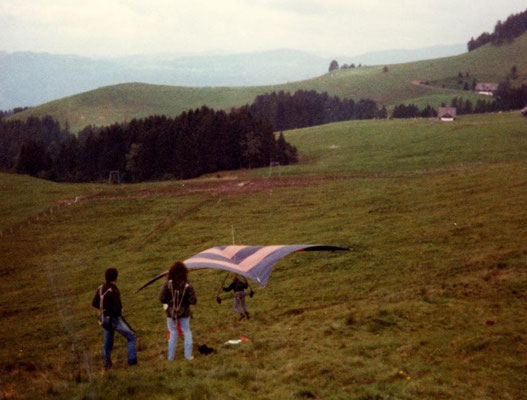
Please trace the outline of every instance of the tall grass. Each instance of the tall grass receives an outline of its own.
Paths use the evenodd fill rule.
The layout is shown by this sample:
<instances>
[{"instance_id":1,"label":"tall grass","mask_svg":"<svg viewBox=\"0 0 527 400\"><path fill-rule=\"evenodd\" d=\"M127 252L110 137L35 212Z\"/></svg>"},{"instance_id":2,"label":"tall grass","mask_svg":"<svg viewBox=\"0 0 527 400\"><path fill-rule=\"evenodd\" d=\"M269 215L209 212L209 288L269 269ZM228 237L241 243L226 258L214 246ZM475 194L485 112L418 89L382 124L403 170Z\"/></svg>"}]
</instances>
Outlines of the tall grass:
<instances>
[{"instance_id":1,"label":"tall grass","mask_svg":"<svg viewBox=\"0 0 527 400\"><path fill-rule=\"evenodd\" d=\"M0 239L1 391L4 398L27 398L290 399L314 398L335 399L435 399L439 398L522 399L527 389L527 367L521 355L527 349L525 303L527 248L525 244L527 167L518 116L511 114L476 118L437 129L430 121L380 122L341 124L287 133L289 139L295 139L301 153L314 162L292 167L282 179L258 177L258 171L246 171L238 181L214 178L183 182L168 182L114 187L105 185L87 186L82 200ZM294 243L324 243L350 247L346 253L297 253L276 264L267 288L256 288L256 296L247 300L252 319L238 322L229 299L219 305L214 301L223 273L205 270L190 272L199 297L191 324L195 345L207 343L217 352L185 362L180 342L175 363L165 361L166 343L164 315L157 298L159 284L135 294L138 287L177 259L184 259L209 246L231 243L233 227L236 243L259 244ZM103 374L100 357L102 335L90 302L107 266L117 266L126 317L138 332L139 366L127 368L124 339L116 338L113 370ZM52 202L55 185L32 179L2 175L1 182L20 180L33 187L34 198ZM57 185L65 199L82 190L82 185ZM332 143L344 150L338 163L325 150ZM24 206L16 212L29 218L37 208ZM237 345L224 344L243 335L251 340ZM11 188L9 199L22 199L27 196ZM481 129L477 140L474 126L479 120ZM421 156L424 146L430 150L428 158Z\"/></svg>"}]
</instances>

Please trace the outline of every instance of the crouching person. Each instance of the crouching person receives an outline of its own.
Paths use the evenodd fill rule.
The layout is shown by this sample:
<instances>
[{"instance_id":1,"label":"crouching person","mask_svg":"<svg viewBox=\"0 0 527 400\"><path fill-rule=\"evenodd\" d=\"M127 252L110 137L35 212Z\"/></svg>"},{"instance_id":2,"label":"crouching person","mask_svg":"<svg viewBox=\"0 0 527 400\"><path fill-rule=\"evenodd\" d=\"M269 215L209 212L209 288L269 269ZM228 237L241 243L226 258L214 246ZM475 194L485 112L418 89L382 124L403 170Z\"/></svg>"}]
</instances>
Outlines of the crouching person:
<instances>
[{"instance_id":1,"label":"crouching person","mask_svg":"<svg viewBox=\"0 0 527 400\"><path fill-rule=\"evenodd\" d=\"M190 306L195 305L197 301L195 291L191 283L187 281L188 270L183 262L177 261L170 269L168 273L167 278L160 292L160 300L166 312L167 318L167 325L170 335L168 346L168 360L174 360L178 338L178 331L177 329L178 321L184 336L184 355L187 360L193 360L192 352L193 346L192 333L190 329L190 323L191 313Z\"/></svg>"},{"instance_id":2,"label":"crouching person","mask_svg":"<svg viewBox=\"0 0 527 400\"><path fill-rule=\"evenodd\" d=\"M99 322L104 332L105 337L102 354L103 354L103 365L106 370L112 367L111 353L113 347L115 330L127 339L128 361L129 366L137 364L136 340L135 331L130 327L122 315L122 305L120 296L120 292L116 285L118 274L117 268L110 268L105 271L106 283L102 285L98 288L91 304L100 311L99 318Z\"/></svg>"},{"instance_id":3,"label":"crouching person","mask_svg":"<svg viewBox=\"0 0 527 400\"><path fill-rule=\"evenodd\" d=\"M233 276L232 283L228 287L224 287L222 291L228 292L232 290L234 291L234 309L239 315L239 319L241 320L245 318L249 319L250 316L245 303L245 291L248 287L248 282L244 277L242 282L237 276ZM249 295L252 297L252 294Z\"/></svg>"}]
</instances>

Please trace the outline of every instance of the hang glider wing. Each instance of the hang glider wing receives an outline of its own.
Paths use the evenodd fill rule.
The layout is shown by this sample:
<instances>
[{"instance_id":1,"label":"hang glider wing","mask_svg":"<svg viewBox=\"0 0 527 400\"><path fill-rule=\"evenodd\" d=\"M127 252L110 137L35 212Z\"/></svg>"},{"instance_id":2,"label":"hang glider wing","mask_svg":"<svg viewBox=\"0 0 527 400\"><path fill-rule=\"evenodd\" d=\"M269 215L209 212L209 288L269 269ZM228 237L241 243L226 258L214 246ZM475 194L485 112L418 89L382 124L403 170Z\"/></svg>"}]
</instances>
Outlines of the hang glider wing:
<instances>
[{"instance_id":1,"label":"hang glider wing","mask_svg":"<svg viewBox=\"0 0 527 400\"><path fill-rule=\"evenodd\" d=\"M210 248L199 253L191 257L184 261L185 265L190 269L197 269L208 268L225 270L248 278L262 286L265 286L270 276L273 266L281 259L292 253L302 251L326 251L349 250L341 247L322 245L291 245L257 246L231 245L233 246L222 246ZM169 272L165 271L141 287L140 290L164 276Z\"/></svg>"}]
</instances>

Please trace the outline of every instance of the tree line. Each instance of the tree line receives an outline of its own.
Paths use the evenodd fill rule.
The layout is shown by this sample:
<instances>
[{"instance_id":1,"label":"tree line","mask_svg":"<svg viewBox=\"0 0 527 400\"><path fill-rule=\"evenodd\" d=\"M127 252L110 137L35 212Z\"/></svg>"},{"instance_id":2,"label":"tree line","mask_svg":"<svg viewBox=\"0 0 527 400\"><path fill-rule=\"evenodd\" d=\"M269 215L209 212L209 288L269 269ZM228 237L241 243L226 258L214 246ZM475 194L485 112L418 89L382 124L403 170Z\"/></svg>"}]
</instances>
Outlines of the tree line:
<instances>
[{"instance_id":1,"label":"tree line","mask_svg":"<svg viewBox=\"0 0 527 400\"><path fill-rule=\"evenodd\" d=\"M358 68L362 67L362 64L358 64L358 66L357 67L354 63L348 64L343 64L339 67L339 64L337 60L332 60L329 65L328 72L332 72L339 69L345 70L346 69L351 69Z\"/></svg>"},{"instance_id":2,"label":"tree line","mask_svg":"<svg viewBox=\"0 0 527 400\"><path fill-rule=\"evenodd\" d=\"M7 120L3 117L13 112L0 113L0 170L14 171L57 181L78 182L106 180L112 170L120 171L122 181L135 182L172 178L185 179L222 170L262 167L274 161L284 165L297 162L297 149L285 141L283 134L276 138L272 132L351 119L387 118L387 112L384 105L380 110L374 101L367 99L356 102L310 91L299 90L292 95L283 91L258 96L253 103L227 113L205 107L181 113L178 117L153 116L107 127L86 127L76 136L60 126L59 122L48 116L43 118L30 117L26 120ZM501 82L492 100L479 99L476 104L462 98L452 98L450 105L457 108L457 114L481 113L522 109L527 103L527 85L512 87L509 81ZM416 105L398 104L393 110L391 118L435 117L438 112L429 105L420 110Z\"/></svg>"},{"instance_id":3,"label":"tree line","mask_svg":"<svg viewBox=\"0 0 527 400\"><path fill-rule=\"evenodd\" d=\"M449 105L456 108L458 115L469 114L475 114L502 111L519 110L527 105L527 85L523 85L519 87L512 87L509 81L505 81L500 83L497 90L494 95L494 99L490 100L480 99L474 104L471 100L460 97L456 97L452 98ZM429 105L420 110L416 105L412 104L405 105L401 104L394 106L391 118L416 118L437 117L437 111ZM445 102L441 106L446 107Z\"/></svg>"},{"instance_id":4,"label":"tree line","mask_svg":"<svg viewBox=\"0 0 527 400\"><path fill-rule=\"evenodd\" d=\"M28 107L17 107L11 110L0 110L0 119L9 117L10 116L28 109Z\"/></svg>"},{"instance_id":5,"label":"tree line","mask_svg":"<svg viewBox=\"0 0 527 400\"><path fill-rule=\"evenodd\" d=\"M31 117L25 121L0 119L0 168L5 171L13 171L56 181L81 182L107 180L111 171L120 171L122 181L135 182L170 178L185 179L219 171L267 166L271 161L289 164L297 161L297 149L284 140L282 133L277 139L269 122L253 117L247 109L234 110L229 113L213 110L204 106L200 109L184 112L177 117L153 116L142 119L135 119L125 124L115 124L105 127L87 126L76 136L61 128L59 123L50 117L39 118Z\"/></svg>"},{"instance_id":6,"label":"tree line","mask_svg":"<svg viewBox=\"0 0 527 400\"><path fill-rule=\"evenodd\" d=\"M495 45L500 45L504 43L509 43L527 31L527 10L523 12L509 16L505 22L498 21L492 33L485 32L475 39L472 37L467 44L468 50L470 52L488 43L491 43Z\"/></svg>"},{"instance_id":7,"label":"tree line","mask_svg":"<svg viewBox=\"0 0 527 400\"><path fill-rule=\"evenodd\" d=\"M357 102L351 99L341 99L336 96L330 97L326 92L320 93L313 91L298 90L292 96L289 92L279 91L257 96L252 104L243 107L257 118L269 121L272 125L275 131L278 131L324 124L332 122L355 119L386 118L386 108L379 109L376 103L369 99L362 99Z\"/></svg>"}]
</instances>

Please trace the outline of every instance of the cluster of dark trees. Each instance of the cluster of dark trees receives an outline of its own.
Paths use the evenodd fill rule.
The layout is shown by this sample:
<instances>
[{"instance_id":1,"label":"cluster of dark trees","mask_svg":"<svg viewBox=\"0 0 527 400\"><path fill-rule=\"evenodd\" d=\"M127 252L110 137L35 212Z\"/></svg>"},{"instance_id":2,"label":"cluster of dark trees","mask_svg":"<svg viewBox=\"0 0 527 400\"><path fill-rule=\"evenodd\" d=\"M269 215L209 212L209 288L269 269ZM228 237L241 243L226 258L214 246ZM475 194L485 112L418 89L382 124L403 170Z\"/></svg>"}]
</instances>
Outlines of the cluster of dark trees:
<instances>
[{"instance_id":1,"label":"cluster of dark trees","mask_svg":"<svg viewBox=\"0 0 527 400\"><path fill-rule=\"evenodd\" d=\"M334 71L339 69L339 64L337 60L332 60L330 63L328 70L330 72ZM340 69L348 69L359 68L363 65L359 64L357 66L353 63L349 64L343 64L341 67L340 65Z\"/></svg>"},{"instance_id":2,"label":"cluster of dark trees","mask_svg":"<svg viewBox=\"0 0 527 400\"><path fill-rule=\"evenodd\" d=\"M479 99L474 105L470 100L464 100L461 98L452 98L450 105L457 108L458 114L474 114L502 111L507 111L521 109L527 105L527 86L523 85L519 87L513 87L509 81L504 81L498 85L498 88L495 92L492 100Z\"/></svg>"},{"instance_id":3,"label":"cluster of dark trees","mask_svg":"<svg viewBox=\"0 0 527 400\"><path fill-rule=\"evenodd\" d=\"M460 114L484 113L515 110L521 109L527 105L527 85L523 85L519 87L512 87L510 81L505 81L500 83L494 95L492 100L478 99L475 105L469 100L463 100L461 97L452 99L450 105L457 108L457 113Z\"/></svg>"},{"instance_id":4,"label":"cluster of dark trees","mask_svg":"<svg viewBox=\"0 0 527 400\"><path fill-rule=\"evenodd\" d=\"M29 108L27 107L17 107L11 110L5 110L7 111L0 110L0 119L5 118L12 115L23 111Z\"/></svg>"},{"instance_id":5,"label":"cluster of dark trees","mask_svg":"<svg viewBox=\"0 0 527 400\"><path fill-rule=\"evenodd\" d=\"M249 106L245 106L255 117L269 121L276 132L277 131L319 125L332 122L355 119L386 118L386 109L379 109L374 100L362 99L357 102L351 99L341 100L338 96L330 97L326 92L322 93L311 91L298 90L292 95L288 92L281 91L257 96L253 103Z\"/></svg>"},{"instance_id":6,"label":"cluster of dark trees","mask_svg":"<svg viewBox=\"0 0 527 400\"><path fill-rule=\"evenodd\" d=\"M460 97L455 97L451 99L450 104L451 107L455 107L458 115L471 114L475 114L488 113L493 112L500 111L500 108L498 108L496 100L490 100L478 99L475 105L471 100ZM441 105L445 107L445 104Z\"/></svg>"},{"instance_id":7,"label":"cluster of dark trees","mask_svg":"<svg viewBox=\"0 0 527 400\"><path fill-rule=\"evenodd\" d=\"M330 72L334 71L339 69L339 65L337 60L332 60L330 63L328 70Z\"/></svg>"},{"instance_id":8,"label":"cluster of dark trees","mask_svg":"<svg viewBox=\"0 0 527 400\"><path fill-rule=\"evenodd\" d=\"M500 45L504 43L512 42L517 37L523 34L527 29L527 9L526 11L509 16L505 22L498 21L492 33L485 32L476 39L472 38L467 44L469 52L488 43L491 43L495 45Z\"/></svg>"},{"instance_id":9,"label":"cluster of dark trees","mask_svg":"<svg viewBox=\"0 0 527 400\"><path fill-rule=\"evenodd\" d=\"M521 109L527 105L527 85L523 85L519 87L512 87L509 81L505 81L500 83L493 99L491 100L478 99L474 105L471 100L460 97L455 97L450 100L450 107L456 107L458 115L487 113L501 111L507 111ZM391 118L417 118L436 117L438 112L429 105L421 110L413 104L406 105L400 104L394 107ZM443 108L447 104L442 104Z\"/></svg>"},{"instance_id":10,"label":"cluster of dark trees","mask_svg":"<svg viewBox=\"0 0 527 400\"><path fill-rule=\"evenodd\" d=\"M521 109L527 105L527 85L524 84L518 87L513 87L509 81L505 81L500 83L497 90L494 94L497 109L501 111L506 111L510 110Z\"/></svg>"},{"instance_id":11,"label":"cluster of dark trees","mask_svg":"<svg viewBox=\"0 0 527 400\"><path fill-rule=\"evenodd\" d=\"M16 120L8 121L4 119L0 119L0 169L6 171L16 171L30 174L36 176L41 170L44 174L51 166L50 152L47 148L51 148L53 143L60 143L70 134L60 128L60 124L49 116L42 119L31 117L24 121Z\"/></svg>"},{"instance_id":12,"label":"cluster of dark trees","mask_svg":"<svg viewBox=\"0 0 527 400\"><path fill-rule=\"evenodd\" d=\"M499 103L495 100L490 100L478 99L476 103L472 103L469 99L464 99L461 97L455 97L451 99L450 104L451 107L456 107L458 115L469 114L477 114L494 112L501 111L507 111L511 109L500 108Z\"/></svg>"},{"instance_id":13,"label":"cluster of dark trees","mask_svg":"<svg viewBox=\"0 0 527 400\"><path fill-rule=\"evenodd\" d=\"M391 118L416 118L421 117L419 118L437 117L437 111L429 105L421 110L414 104L405 105L403 104L399 104L394 107Z\"/></svg>"},{"instance_id":14,"label":"cluster of dark trees","mask_svg":"<svg viewBox=\"0 0 527 400\"><path fill-rule=\"evenodd\" d=\"M255 118L245 108L227 113L203 107L182 114L175 118L153 116L123 124L116 124L106 127L86 127L76 136L61 128L59 123L50 117L8 121L0 119L0 169L33 175L57 181L79 182L107 180L111 171L120 171L122 181L133 182L171 178L184 179L218 171L267 166L271 161L286 164L297 162L297 149L285 141L282 133L276 140L272 127L268 122Z\"/></svg>"},{"instance_id":15,"label":"cluster of dark trees","mask_svg":"<svg viewBox=\"0 0 527 400\"><path fill-rule=\"evenodd\" d=\"M450 105L452 107L456 107L457 113L458 115L478 113L484 113L497 111L495 101L487 101L480 99L474 107L473 103L468 99L465 100L461 97L456 97L451 100ZM415 104L403 105L405 104L398 104L393 110L391 118L422 118L437 117L437 111L429 105L425 106L421 111ZM442 106L444 107L447 105L443 103Z\"/></svg>"},{"instance_id":16,"label":"cluster of dark trees","mask_svg":"<svg viewBox=\"0 0 527 400\"><path fill-rule=\"evenodd\" d=\"M258 96L253 103L227 113L205 107L183 113L177 117L155 116L106 127L86 127L76 137L51 117L39 118L31 117L24 121L4 119L14 111L0 113L0 170L19 172L57 181L80 182L106 180L111 171L120 171L122 181L133 182L170 178L185 179L222 170L261 167L273 162L286 165L297 161L297 149L286 142L282 134L276 139L274 131L317 125L343 120L358 119L387 118L386 108L379 109L374 101L367 99L356 102L350 99L341 100L328 94L299 90L292 95L283 91ZM500 84L492 100L479 99L475 105L468 99L453 98L450 105L457 108L457 114L481 113L522 109L527 103L527 84L514 88L508 80ZM391 118L436 117L438 112L429 105L421 110L415 105L400 104L394 108Z\"/></svg>"}]
</instances>

